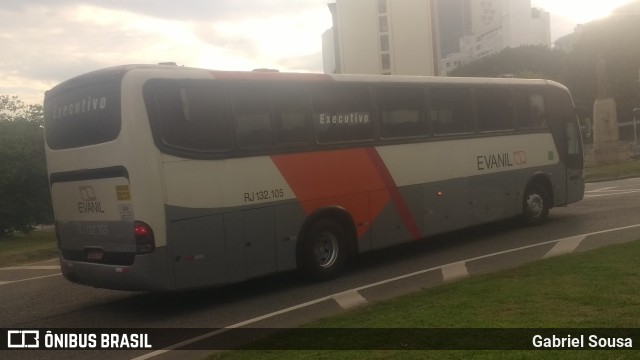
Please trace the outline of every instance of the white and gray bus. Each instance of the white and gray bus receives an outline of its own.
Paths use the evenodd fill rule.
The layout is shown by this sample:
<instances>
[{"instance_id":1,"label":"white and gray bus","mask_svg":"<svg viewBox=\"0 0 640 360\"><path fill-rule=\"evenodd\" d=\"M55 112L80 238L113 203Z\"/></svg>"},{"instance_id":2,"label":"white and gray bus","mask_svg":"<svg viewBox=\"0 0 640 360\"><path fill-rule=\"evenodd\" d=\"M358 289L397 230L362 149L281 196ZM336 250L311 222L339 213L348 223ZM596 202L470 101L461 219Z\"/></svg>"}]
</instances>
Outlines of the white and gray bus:
<instances>
[{"instance_id":1,"label":"white and gray bus","mask_svg":"<svg viewBox=\"0 0 640 360\"><path fill-rule=\"evenodd\" d=\"M318 280L338 276L349 256L474 225L518 217L529 223L542 223L551 208L579 201L584 195L582 144L575 108L567 88L553 81L537 80L298 74L270 72L227 72L163 65L129 65L95 71L69 80L48 91L45 98L46 152L62 271L69 281L105 288L158 291L221 285L300 267Z\"/></svg>"}]
</instances>

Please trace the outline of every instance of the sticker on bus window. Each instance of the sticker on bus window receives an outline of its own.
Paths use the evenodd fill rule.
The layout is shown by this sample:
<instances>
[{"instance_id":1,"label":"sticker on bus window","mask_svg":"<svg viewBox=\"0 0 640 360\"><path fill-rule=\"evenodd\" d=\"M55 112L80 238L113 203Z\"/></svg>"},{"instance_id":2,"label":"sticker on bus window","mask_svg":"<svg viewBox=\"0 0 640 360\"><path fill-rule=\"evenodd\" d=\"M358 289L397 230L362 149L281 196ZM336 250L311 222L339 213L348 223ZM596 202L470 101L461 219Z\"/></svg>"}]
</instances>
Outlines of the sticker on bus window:
<instances>
[{"instance_id":1,"label":"sticker on bus window","mask_svg":"<svg viewBox=\"0 0 640 360\"><path fill-rule=\"evenodd\" d=\"M117 200L120 201L130 201L131 199L130 191L128 185L117 185L116 188Z\"/></svg>"}]
</instances>

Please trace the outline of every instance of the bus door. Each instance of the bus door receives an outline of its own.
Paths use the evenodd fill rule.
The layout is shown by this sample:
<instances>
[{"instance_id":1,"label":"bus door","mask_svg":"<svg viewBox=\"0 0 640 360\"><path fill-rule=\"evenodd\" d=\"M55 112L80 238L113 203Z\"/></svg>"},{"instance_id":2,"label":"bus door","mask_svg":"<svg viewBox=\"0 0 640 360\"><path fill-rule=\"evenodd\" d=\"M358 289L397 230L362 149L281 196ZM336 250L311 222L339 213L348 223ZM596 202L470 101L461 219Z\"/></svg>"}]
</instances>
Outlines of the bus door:
<instances>
[{"instance_id":1,"label":"bus door","mask_svg":"<svg viewBox=\"0 0 640 360\"><path fill-rule=\"evenodd\" d=\"M575 119L568 118L566 124L566 129L567 151L566 157L567 185L567 202L571 203L582 199L584 195L583 153L582 142L579 124L576 117Z\"/></svg>"},{"instance_id":2,"label":"bus door","mask_svg":"<svg viewBox=\"0 0 640 360\"><path fill-rule=\"evenodd\" d=\"M551 127L556 145L560 158L564 164L566 179L566 190L564 199L556 199L556 204L567 204L581 200L584 196L583 151L580 128L577 116L572 99L568 91L556 86L550 86L548 92L547 97L550 103Z\"/></svg>"}]
</instances>

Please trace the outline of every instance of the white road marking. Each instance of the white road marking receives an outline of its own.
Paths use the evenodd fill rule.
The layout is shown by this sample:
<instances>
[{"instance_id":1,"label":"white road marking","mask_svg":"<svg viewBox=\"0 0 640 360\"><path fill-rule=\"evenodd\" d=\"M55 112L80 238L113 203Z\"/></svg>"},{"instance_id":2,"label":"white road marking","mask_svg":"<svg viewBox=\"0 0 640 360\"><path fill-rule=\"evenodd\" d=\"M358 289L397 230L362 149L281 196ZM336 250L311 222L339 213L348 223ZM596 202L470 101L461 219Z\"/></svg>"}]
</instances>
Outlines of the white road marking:
<instances>
[{"instance_id":1,"label":"white road marking","mask_svg":"<svg viewBox=\"0 0 640 360\"><path fill-rule=\"evenodd\" d=\"M0 268L0 271L7 270L59 270L61 266L57 265L53 266L53 265L49 266L41 265L39 266L17 266Z\"/></svg>"},{"instance_id":2,"label":"white road marking","mask_svg":"<svg viewBox=\"0 0 640 360\"><path fill-rule=\"evenodd\" d=\"M352 292L347 292L339 294L332 298L345 310L366 304L368 301L357 291L350 291Z\"/></svg>"},{"instance_id":3,"label":"white road marking","mask_svg":"<svg viewBox=\"0 0 640 360\"><path fill-rule=\"evenodd\" d=\"M40 279L47 278L55 276L59 276L63 274L59 273L56 273L56 274L41 276L29 278L18 280L12 281L8 281L0 282L0 286L17 283Z\"/></svg>"},{"instance_id":4,"label":"white road marking","mask_svg":"<svg viewBox=\"0 0 640 360\"><path fill-rule=\"evenodd\" d=\"M30 270L60 270L60 265L35 265L44 262L53 260L52 258L51 260L47 260L20 266L4 267L0 268L0 271ZM0 286L40 279L61 275L61 272L56 272L58 273L47 275L27 278L18 280L8 281L0 281Z\"/></svg>"},{"instance_id":5,"label":"white road marking","mask_svg":"<svg viewBox=\"0 0 640 360\"><path fill-rule=\"evenodd\" d=\"M457 280L469 276L468 270L466 266L466 261L462 261L453 263L442 266L441 270L442 272L444 282L447 282Z\"/></svg>"},{"instance_id":6,"label":"white road marking","mask_svg":"<svg viewBox=\"0 0 640 360\"><path fill-rule=\"evenodd\" d=\"M636 190L626 190L617 192L598 194L589 194L585 193L585 198L601 197L606 196L611 196L628 194L640 192L640 189Z\"/></svg>"},{"instance_id":7,"label":"white road marking","mask_svg":"<svg viewBox=\"0 0 640 360\"><path fill-rule=\"evenodd\" d=\"M593 190L586 191L589 192L597 192L606 191L618 188L620 186L614 186L610 187L605 187Z\"/></svg>"},{"instance_id":8,"label":"white road marking","mask_svg":"<svg viewBox=\"0 0 640 360\"><path fill-rule=\"evenodd\" d=\"M418 271L369 284L342 292L323 297L280 310L254 318L243 321L202 335L170 346L164 349L151 352L132 359L133 360L144 360L152 358L193 343L218 335L233 329L256 323L263 320L320 303L324 301L341 297L351 293L360 291L389 283L427 273L432 271L441 270L445 267L460 263L461 262L457 262ZM509 253L564 241L568 239L575 239L582 237L624 230L640 227L640 223L628 226L594 232L571 237L553 240L498 252L479 256L462 261L464 263Z\"/></svg>"},{"instance_id":9,"label":"white road marking","mask_svg":"<svg viewBox=\"0 0 640 360\"><path fill-rule=\"evenodd\" d=\"M555 246L546 253L542 258L548 258L552 257L566 254L571 253L575 250L586 237L585 235L576 236L563 239L557 242Z\"/></svg>"},{"instance_id":10,"label":"white road marking","mask_svg":"<svg viewBox=\"0 0 640 360\"><path fill-rule=\"evenodd\" d=\"M640 189L620 189L619 190L620 186L613 186L609 187L605 187L592 190L585 191L585 198L589 198L607 196L621 195L640 192Z\"/></svg>"}]
</instances>

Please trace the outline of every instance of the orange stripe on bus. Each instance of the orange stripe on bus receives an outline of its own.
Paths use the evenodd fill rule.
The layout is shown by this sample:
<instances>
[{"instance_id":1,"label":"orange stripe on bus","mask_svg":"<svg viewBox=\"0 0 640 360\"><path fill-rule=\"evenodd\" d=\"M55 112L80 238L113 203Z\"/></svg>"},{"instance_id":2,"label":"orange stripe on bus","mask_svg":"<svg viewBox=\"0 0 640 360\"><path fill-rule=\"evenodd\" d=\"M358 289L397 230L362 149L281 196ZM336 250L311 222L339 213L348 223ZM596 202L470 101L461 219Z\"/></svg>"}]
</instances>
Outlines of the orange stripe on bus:
<instances>
[{"instance_id":1,"label":"orange stripe on bus","mask_svg":"<svg viewBox=\"0 0 640 360\"><path fill-rule=\"evenodd\" d=\"M392 200L412 236L419 237L418 228L401 196L386 167L374 148L368 149L353 149L308 153L277 155L272 156L272 160L283 176L308 215L317 209L326 206L340 206L347 210L353 217L359 238L363 236L369 228L371 223L388 203Z\"/></svg>"}]
</instances>

